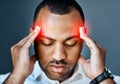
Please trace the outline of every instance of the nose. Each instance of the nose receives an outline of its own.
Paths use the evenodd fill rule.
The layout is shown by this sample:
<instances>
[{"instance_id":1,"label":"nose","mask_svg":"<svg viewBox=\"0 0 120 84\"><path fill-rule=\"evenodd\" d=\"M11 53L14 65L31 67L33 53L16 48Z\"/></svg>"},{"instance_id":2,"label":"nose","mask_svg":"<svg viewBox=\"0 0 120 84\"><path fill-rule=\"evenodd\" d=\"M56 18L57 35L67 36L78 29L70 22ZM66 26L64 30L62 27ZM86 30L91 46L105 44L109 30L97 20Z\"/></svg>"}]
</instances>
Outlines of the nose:
<instances>
[{"instance_id":1,"label":"nose","mask_svg":"<svg viewBox=\"0 0 120 84\"><path fill-rule=\"evenodd\" d=\"M57 44L54 51L53 58L54 59L58 61L60 61L66 59L67 56L63 45L59 44Z\"/></svg>"}]
</instances>

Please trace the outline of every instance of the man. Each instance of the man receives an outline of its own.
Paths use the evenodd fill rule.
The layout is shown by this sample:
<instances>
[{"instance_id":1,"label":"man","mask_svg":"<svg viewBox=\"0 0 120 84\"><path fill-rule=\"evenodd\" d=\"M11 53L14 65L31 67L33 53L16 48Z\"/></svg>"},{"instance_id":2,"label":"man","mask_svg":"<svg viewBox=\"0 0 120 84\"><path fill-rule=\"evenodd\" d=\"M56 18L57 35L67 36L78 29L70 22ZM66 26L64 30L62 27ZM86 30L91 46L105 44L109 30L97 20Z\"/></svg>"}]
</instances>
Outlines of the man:
<instances>
[{"instance_id":1,"label":"man","mask_svg":"<svg viewBox=\"0 0 120 84\"><path fill-rule=\"evenodd\" d=\"M120 82L120 78L117 76L112 76L112 74L106 69L105 64L105 50L101 47L87 35L86 30L84 27L84 16L83 12L81 8L75 0L43 0L38 6L35 13L34 19L33 26L30 30L30 34L23 39L12 47L11 49L11 53L13 62L13 67L14 67L12 72L5 75L1 75L0 78L1 83L6 84L59 84L100 84L115 84ZM83 46L83 42L85 42L89 48L91 52L91 54L90 59L86 59L82 56L80 54ZM35 49L35 55L34 55L30 57L29 54L29 49L31 45L34 45Z\"/></svg>"}]
</instances>

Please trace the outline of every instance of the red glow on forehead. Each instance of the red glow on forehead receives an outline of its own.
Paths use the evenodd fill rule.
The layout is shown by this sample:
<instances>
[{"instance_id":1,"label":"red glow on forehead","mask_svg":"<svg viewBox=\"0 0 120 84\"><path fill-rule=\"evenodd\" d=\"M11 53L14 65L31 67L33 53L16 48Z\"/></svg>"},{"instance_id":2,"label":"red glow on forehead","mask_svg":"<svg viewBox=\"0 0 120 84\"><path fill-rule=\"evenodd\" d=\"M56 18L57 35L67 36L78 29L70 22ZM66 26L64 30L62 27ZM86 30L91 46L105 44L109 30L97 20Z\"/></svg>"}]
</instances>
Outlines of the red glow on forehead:
<instances>
[{"instance_id":1,"label":"red glow on forehead","mask_svg":"<svg viewBox=\"0 0 120 84\"><path fill-rule=\"evenodd\" d=\"M77 35L80 36L79 28L81 27L85 27L86 28L86 32L89 34L91 34L91 29L89 21L84 22L86 23L82 22L80 22L79 20L75 22L74 23L72 27L73 28L68 28L71 29L67 31L71 31L69 32L73 35ZM37 21L33 23L32 28L34 30L36 26L39 26L41 29L42 25L40 21ZM42 32L42 30L39 35L38 35L36 39L39 40L40 40L40 39Z\"/></svg>"},{"instance_id":2,"label":"red glow on forehead","mask_svg":"<svg viewBox=\"0 0 120 84\"><path fill-rule=\"evenodd\" d=\"M72 34L75 34L80 35L79 29L80 27L84 27L84 22L83 21L79 21L79 20L75 22L74 23L70 31L71 31Z\"/></svg>"},{"instance_id":3,"label":"red glow on forehead","mask_svg":"<svg viewBox=\"0 0 120 84\"><path fill-rule=\"evenodd\" d=\"M79 29L81 28L79 27L85 27L85 31L89 36L91 34L92 30L90 23L87 19L84 24L84 22L77 21L74 23L74 27L71 29L71 33L75 33L79 35L80 35Z\"/></svg>"},{"instance_id":4,"label":"red glow on forehead","mask_svg":"<svg viewBox=\"0 0 120 84\"><path fill-rule=\"evenodd\" d=\"M38 26L41 28L41 22L39 21L35 21L32 25L32 26L33 31L37 25ZM42 31L41 30L36 39L36 41L40 40L41 34Z\"/></svg>"},{"instance_id":5,"label":"red glow on forehead","mask_svg":"<svg viewBox=\"0 0 120 84\"><path fill-rule=\"evenodd\" d=\"M32 26L32 29L35 29L36 25L37 26L41 27L41 22L37 21L35 21Z\"/></svg>"}]
</instances>

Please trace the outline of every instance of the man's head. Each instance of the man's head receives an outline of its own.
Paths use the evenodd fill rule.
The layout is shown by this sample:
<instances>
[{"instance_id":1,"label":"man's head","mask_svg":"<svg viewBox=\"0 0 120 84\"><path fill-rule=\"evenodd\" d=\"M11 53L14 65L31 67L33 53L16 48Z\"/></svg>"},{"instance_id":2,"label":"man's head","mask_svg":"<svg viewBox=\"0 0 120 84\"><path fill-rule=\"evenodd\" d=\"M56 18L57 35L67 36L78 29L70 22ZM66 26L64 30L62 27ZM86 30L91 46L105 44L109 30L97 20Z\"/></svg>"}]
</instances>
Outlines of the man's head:
<instances>
[{"instance_id":1,"label":"man's head","mask_svg":"<svg viewBox=\"0 0 120 84\"><path fill-rule=\"evenodd\" d=\"M35 21L40 11L43 7L48 6L48 10L52 13L62 15L70 13L74 7L77 11L78 11L81 16L83 20L84 23L84 19L85 20L83 11L79 4L74 0L44 0L37 6L34 16L34 21Z\"/></svg>"},{"instance_id":2,"label":"man's head","mask_svg":"<svg viewBox=\"0 0 120 84\"><path fill-rule=\"evenodd\" d=\"M73 0L44 0L37 8L35 13L34 20L34 25L36 25L40 26L42 30L40 34L38 36L35 41L35 49L36 55L38 59L40 65L43 70L49 78L54 80L63 81L71 76L74 70L80 55L79 55L82 49L82 43L83 43L79 36L79 28L80 26L84 26L84 16L82 10L78 4Z\"/></svg>"}]
</instances>

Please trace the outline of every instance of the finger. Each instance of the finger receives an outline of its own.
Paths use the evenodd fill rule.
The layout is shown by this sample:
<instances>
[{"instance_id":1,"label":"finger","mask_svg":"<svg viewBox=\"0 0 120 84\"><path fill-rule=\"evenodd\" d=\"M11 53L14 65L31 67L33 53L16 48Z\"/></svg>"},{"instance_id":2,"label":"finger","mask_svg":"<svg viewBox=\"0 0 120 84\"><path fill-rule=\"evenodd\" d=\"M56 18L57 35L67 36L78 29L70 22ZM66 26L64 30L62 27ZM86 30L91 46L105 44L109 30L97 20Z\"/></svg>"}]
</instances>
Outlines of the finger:
<instances>
[{"instance_id":1,"label":"finger","mask_svg":"<svg viewBox=\"0 0 120 84\"><path fill-rule=\"evenodd\" d=\"M80 56L79 58L79 62L81 63L82 66L86 61L86 59L82 56Z\"/></svg>"},{"instance_id":2,"label":"finger","mask_svg":"<svg viewBox=\"0 0 120 84\"><path fill-rule=\"evenodd\" d=\"M31 38L35 36L33 35L37 36L38 35L40 31L40 27L38 26L36 26L34 30L25 38L23 39L27 41Z\"/></svg>"},{"instance_id":3,"label":"finger","mask_svg":"<svg viewBox=\"0 0 120 84\"><path fill-rule=\"evenodd\" d=\"M33 36L35 34L36 37L37 35L38 34L40 30L39 26L36 26L36 29L23 39L16 44L15 46L22 46L27 42L29 38Z\"/></svg>"},{"instance_id":4,"label":"finger","mask_svg":"<svg viewBox=\"0 0 120 84\"><path fill-rule=\"evenodd\" d=\"M97 63L95 64L101 63L102 60L104 60L103 54L104 55L106 54L104 52L106 51L102 48L101 48L99 44L98 44L93 40L85 33L84 32L84 28L81 28L80 31L81 36L80 34L80 36L85 42L90 50L91 54L90 60L92 60L90 61L95 63L93 64Z\"/></svg>"},{"instance_id":5,"label":"finger","mask_svg":"<svg viewBox=\"0 0 120 84\"><path fill-rule=\"evenodd\" d=\"M36 26L34 31L29 35L28 36L24 45L24 47L25 47L29 48L34 41L35 39L38 35L41 29L39 26Z\"/></svg>"},{"instance_id":6,"label":"finger","mask_svg":"<svg viewBox=\"0 0 120 84\"><path fill-rule=\"evenodd\" d=\"M89 65L89 61L90 62L88 58L87 60L82 56L81 57L80 55L79 62L85 71Z\"/></svg>"},{"instance_id":7,"label":"finger","mask_svg":"<svg viewBox=\"0 0 120 84\"><path fill-rule=\"evenodd\" d=\"M80 27L80 29L79 30L81 39L83 39L87 45L89 49L93 51L94 50L98 50L98 48L96 44L85 32L85 28L84 27Z\"/></svg>"}]
</instances>

